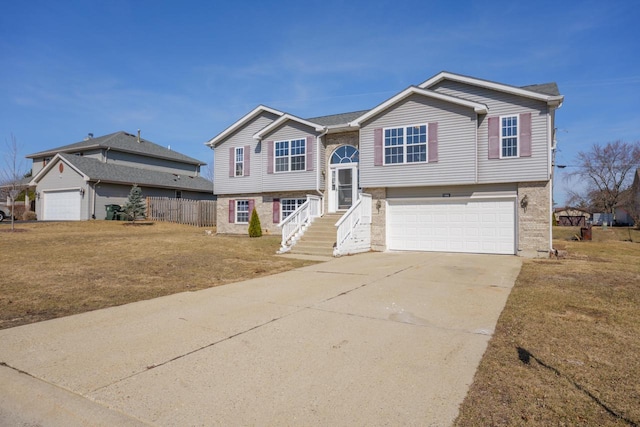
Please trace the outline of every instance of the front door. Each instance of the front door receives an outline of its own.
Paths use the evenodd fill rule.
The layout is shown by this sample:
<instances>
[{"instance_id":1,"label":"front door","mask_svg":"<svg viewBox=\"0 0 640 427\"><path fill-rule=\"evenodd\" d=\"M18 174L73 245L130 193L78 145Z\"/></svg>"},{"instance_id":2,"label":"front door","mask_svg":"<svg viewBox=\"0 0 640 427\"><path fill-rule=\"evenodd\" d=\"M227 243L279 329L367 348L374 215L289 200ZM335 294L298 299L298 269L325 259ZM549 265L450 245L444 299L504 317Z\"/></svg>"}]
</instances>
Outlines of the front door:
<instances>
[{"instance_id":1,"label":"front door","mask_svg":"<svg viewBox=\"0 0 640 427\"><path fill-rule=\"evenodd\" d=\"M339 210L348 210L358 198L358 189L359 185L358 174L358 165L359 155L358 150L354 147L347 144L336 149L332 154L330 163L328 212L335 212Z\"/></svg>"}]
</instances>

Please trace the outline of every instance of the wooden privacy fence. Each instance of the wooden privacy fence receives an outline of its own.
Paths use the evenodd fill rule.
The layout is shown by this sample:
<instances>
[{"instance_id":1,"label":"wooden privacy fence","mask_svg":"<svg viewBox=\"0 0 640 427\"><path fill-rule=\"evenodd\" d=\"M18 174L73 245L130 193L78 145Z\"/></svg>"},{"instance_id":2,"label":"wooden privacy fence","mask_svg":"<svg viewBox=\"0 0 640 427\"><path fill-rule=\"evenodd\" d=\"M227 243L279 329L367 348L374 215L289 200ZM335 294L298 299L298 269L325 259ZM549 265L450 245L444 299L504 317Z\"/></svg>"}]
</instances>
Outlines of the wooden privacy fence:
<instances>
[{"instance_id":1,"label":"wooden privacy fence","mask_svg":"<svg viewBox=\"0 0 640 427\"><path fill-rule=\"evenodd\" d=\"M202 227L216 225L216 201L179 199L174 198L146 197L146 215L148 220L171 222Z\"/></svg>"}]
</instances>

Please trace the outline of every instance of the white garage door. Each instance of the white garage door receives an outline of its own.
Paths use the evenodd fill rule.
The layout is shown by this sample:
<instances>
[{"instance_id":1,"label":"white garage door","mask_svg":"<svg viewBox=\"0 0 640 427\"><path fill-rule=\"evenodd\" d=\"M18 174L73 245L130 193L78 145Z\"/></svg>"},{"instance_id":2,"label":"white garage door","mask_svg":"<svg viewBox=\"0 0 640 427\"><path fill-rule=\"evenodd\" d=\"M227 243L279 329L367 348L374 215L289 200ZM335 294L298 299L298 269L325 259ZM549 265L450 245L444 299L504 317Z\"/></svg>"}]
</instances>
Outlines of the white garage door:
<instances>
[{"instance_id":1,"label":"white garage door","mask_svg":"<svg viewBox=\"0 0 640 427\"><path fill-rule=\"evenodd\" d=\"M81 198L79 190L70 190L68 191L43 192L44 209L43 214L44 220L81 220Z\"/></svg>"},{"instance_id":2,"label":"white garage door","mask_svg":"<svg viewBox=\"0 0 640 427\"><path fill-rule=\"evenodd\" d=\"M515 200L474 200L470 199L434 201L416 200L390 200L388 201L387 222L387 247L392 250L432 251L501 254L515 254Z\"/></svg>"}]
</instances>

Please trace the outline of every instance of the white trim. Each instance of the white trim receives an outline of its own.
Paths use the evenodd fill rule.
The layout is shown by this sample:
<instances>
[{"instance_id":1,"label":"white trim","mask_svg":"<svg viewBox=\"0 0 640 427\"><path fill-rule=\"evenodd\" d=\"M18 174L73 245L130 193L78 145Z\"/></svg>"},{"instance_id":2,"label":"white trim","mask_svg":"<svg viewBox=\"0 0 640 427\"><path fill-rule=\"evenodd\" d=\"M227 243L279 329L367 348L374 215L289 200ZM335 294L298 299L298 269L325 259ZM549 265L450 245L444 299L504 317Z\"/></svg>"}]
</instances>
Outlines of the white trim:
<instances>
[{"instance_id":1,"label":"white trim","mask_svg":"<svg viewBox=\"0 0 640 427\"><path fill-rule=\"evenodd\" d=\"M259 114L263 112L269 112L281 116L285 113L262 105L260 105L227 128L222 132L204 144L212 148L236 130L242 126L247 122Z\"/></svg>"},{"instance_id":2,"label":"white trim","mask_svg":"<svg viewBox=\"0 0 640 427\"><path fill-rule=\"evenodd\" d=\"M234 177L241 177L245 176L244 157L245 153L244 152L244 146L240 146L242 147L234 147ZM240 175L237 174L237 167L238 163L242 164L242 174ZM238 162L238 150L242 150L242 161Z\"/></svg>"},{"instance_id":3,"label":"white trim","mask_svg":"<svg viewBox=\"0 0 640 427\"><path fill-rule=\"evenodd\" d=\"M426 89L444 80L449 80L486 88L542 101L546 101L550 105L561 105L565 96L559 95L547 95L513 86L461 75L448 72L441 72L419 85L420 88Z\"/></svg>"},{"instance_id":4,"label":"white trim","mask_svg":"<svg viewBox=\"0 0 640 427\"><path fill-rule=\"evenodd\" d=\"M391 166L402 165L417 164L428 163L429 153L428 147L429 141L428 137L429 135L429 127L428 123L419 123L421 124L416 124L397 126L391 126L382 128L382 146L383 166ZM420 126L425 126L425 133L426 141L424 144L426 148L425 157L425 161L409 162L407 160L407 149L408 145L406 141L407 136L406 133L407 128L414 127L418 127ZM403 129L403 161L399 163L386 163L386 150L387 146L385 144L385 131L391 129ZM398 147L398 145L394 146L389 146L390 148L394 147ZM423 145L421 144L410 144L413 145Z\"/></svg>"},{"instance_id":5,"label":"white trim","mask_svg":"<svg viewBox=\"0 0 640 427\"><path fill-rule=\"evenodd\" d=\"M287 113L276 120L252 136L255 139L260 140L266 135L287 121L295 121L304 125L314 128L315 131L320 132L326 129L322 126L300 118Z\"/></svg>"},{"instance_id":6,"label":"white trim","mask_svg":"<svg viewBox=\"0 0 640 427\"><path fill-rule=\"evenodd\" d=\"M486 114L488 111L488 107L484 104L467 100L421 88L415 86L411 86L359 117L349 123L349 126L355 127L359 127L363 122L385 110L413 94L416 94L444 101L474 109L475 112L481 114Z\"/></svg>"},{"instance_id":7,"label":"white trim","mask_svg":"<svg viewBox=\"0 0 640 427\"><path fill-rule=\"evenodd\" d=\"M520 140L519 136L521 123L520 122L520 114L509 114L507 115L499 116L499 153L499 159L511 159L520 158ZM515 134L516 142L516 156L503 156L503 138L508 139L513 138L515 136L503 137L503 119L508 118L516 118L516 136Z\"/></svg>"},{"instance_id":8,"label":"white trim","mask_svg":"<svg viewBox=\"0 0 640 427\"><path fill-rule=\"evenodd\" d=\"M297 138L274 141L273 144L273 174L292 173L307 172L307 159L306 159L308 150L307 145L307 140L307 137ZM303 141L304 145L304 154L300 155L296 155L295 157L303 157L305 163L303 169L296 170L292 170L291 167L292 163L291 144L294 141ZM288 169L283 171L277 171L276 159L280 158L284 158L285 156L277 156L276 144L286 142L288 143L288 154L286 157L288 158Z\"/></svg>"},{"instance_id":9,"label":"white trim","mask_svg":"<svg viewBox=\"0 0 640 427\"><path fill-rule=\"evenodd\" d=\"M43 167L29 183L28 186L36 186L39 181L49 172L58 161L62 162L83 177L84 181L89 181L91 178L63 157L58 153L49 161L45 167Z\"/></svg>"}]
</instances>

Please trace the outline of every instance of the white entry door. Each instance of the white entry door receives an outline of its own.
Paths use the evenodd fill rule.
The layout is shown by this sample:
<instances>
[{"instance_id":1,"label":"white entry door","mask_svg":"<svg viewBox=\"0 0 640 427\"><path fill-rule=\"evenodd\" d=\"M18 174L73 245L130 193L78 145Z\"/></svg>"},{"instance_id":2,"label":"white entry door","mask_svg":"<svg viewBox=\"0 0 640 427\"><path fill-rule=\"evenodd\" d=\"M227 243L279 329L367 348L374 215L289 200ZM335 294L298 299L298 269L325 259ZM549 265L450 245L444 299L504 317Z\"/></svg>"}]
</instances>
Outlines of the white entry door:
<instances>
[{"instance_id":1,"label":"white entry door","mask_svg":"<svg viewBox=\"0 0 640 427\"><path fill-rule=\"evenodd\" d=\"M515 231L516 226L515 215L515 203L514 199L478 200L469 199L453 200L397 200L389 199L387 214L387 248L394 250L481 253L496 254L516 254Z\"/></svg>"},{"instance_id":2,"label":"white entry door","mask_svg":"<svg viewBox=\"0 0 640 427\"><path fill-rule=\"evenodd\" d=\"M348 210L358 198L358 170L357 165L350 164L348 165L342 165L331 168L330 183L330 198L329 211L334 212L341 210Z\"/></svg>"},{"instance_id":3,"label":"white entry door","mask_svg":"<svg viewBox=\"0 0 640 427\"><path fill-rule=\"evenodd\" d=\"M49 191L43 192L43 220L81 220L81 196L79 190L75 189L76 190L60 191Z\"/></svg>"}]
</instances>

